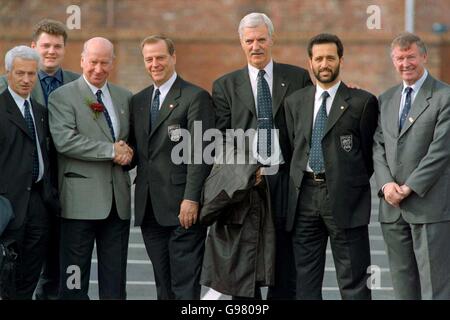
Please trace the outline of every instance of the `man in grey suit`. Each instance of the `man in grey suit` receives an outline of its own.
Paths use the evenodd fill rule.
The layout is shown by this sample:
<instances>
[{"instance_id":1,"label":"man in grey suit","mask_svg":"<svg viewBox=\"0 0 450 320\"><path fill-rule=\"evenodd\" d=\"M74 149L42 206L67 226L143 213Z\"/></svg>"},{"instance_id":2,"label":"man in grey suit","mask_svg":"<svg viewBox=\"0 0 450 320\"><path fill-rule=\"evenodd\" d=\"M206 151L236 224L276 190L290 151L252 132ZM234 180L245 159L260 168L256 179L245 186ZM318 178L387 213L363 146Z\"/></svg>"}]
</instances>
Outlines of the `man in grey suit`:
<instances>
[{"instance_id":1,"label":"man in grey suit","mask_svg":"<svg viewBox=\"0 0 450 320\"><path fill-rule=\"evenodd\" d=\"M289 165L292 152L289 146L287 135L283 104L285 97L296 90L312 84L308 72L304 69L291 65L274 62L272 58L273 35L274 29L272 22L264 13L250 13L242 19L238 29L242 48L246 56L248 64L243 68L225 75L216 80L213 85L212 94L216 115L216 127L225 133L229 129L256 129L261 133L268 129L268 132L278 131L278 136L273 135L266 141L273 141L273 145L267 146L266 150L271 152L264 155L258 156L256 151L261 147L263 148L264 134L260 136L262 140L255 139L251 146L253 155L262 165L278 169L276 174L265 176L271 196L272 210L275 218L276 234L276 248L275 285L269 288L267 299L295 299L295 268L290 234L285 231L287 204L287 195L289 171ZM258 287L255 297L260 299L261 295ZM259 169L257 175L257 181L261 180ZM261 156L267 156L263 160ZM277 171L269 168L272 172Z\"/></svg>"},{"instance_id":2,"label":"man in grey suit","mask_svg":"<svg viewBox=\"0 0 450 320\"><path fill-rule=\"evenodd\" d=\"M113 67L114 52L112 43L104 38L96 37L85 42L81 58L81 67L84 73L79 79L63 86L53 92L49 98L49 120L51 133L58 153L58 180L62 207L61 244L61 262L60 295L62 299L88 299L88 294L91 260L94 241L97 247L98 265L99 293L100 299L125 299L127 253L130 221L130 178L128 172L121 167L130 163L133 151L126 145L129 129L129 106L131 92L106 82Z\"/></svg>"},{"instance_id":3,"label":"man in grey suit","mask_svg":"<svg viewBox=\"0 0 450 320\"><path fill-rule=\"evenodd\" d=\"M378 128L375 135L374 156L375 177L379 188L380 204L380 222L386 244L395 296L398 299L450 299L450 252L449 247L450 237L450 87L432 77L426 69L427 51L424 43L415 34L403 33L394 39L391 46L391 55L395 69L403 79L403 83L388 90L379 97L380 113Z\"/></svg>"},{"instance_id":4,"label":"man in grey suit","mask_svg":"<svg viewBox=\"0 0 450 320\"><path fill-rule=\"evenodd\" d=\"M194 134L195 125L202 125L198 133L202 134L206 130L214 126L214 115L210 96L208 92L182 79L175 71L176 55L173 41L165 36L155 35L142 40L141 48L145 66L154 83L133 96L131 103L130 143L136 151L136 160L137 170L135 196L135 225L140 226L146 249L153 266L158 299L200 299L201 286L199 282L204 250L204 243L206 235L206 227L198 223L200 195L204 182L211 168L202 161L198 162L193 161L194 151L202 150L202 137ZM173 150L180 143L188 145L190 151L185 150L181 156L189 161L179 161L173 158ZM192 145L189 140L182 132L190 132Z\"/></svg>"}]
</instances>

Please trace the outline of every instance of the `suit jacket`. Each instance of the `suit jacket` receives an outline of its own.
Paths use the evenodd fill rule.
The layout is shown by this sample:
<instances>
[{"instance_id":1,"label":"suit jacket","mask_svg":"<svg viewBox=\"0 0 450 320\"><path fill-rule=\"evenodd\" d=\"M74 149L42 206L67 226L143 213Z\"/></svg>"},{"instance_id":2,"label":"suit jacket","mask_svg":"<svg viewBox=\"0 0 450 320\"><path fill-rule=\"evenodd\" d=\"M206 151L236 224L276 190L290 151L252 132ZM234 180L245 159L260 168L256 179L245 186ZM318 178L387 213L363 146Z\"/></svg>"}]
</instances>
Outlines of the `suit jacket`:
<instances>
[{"instance_id":1,"label":"suit jacket","mask_svg":"<svg viewBox=\"0 0 450 320\"><path fill-rule=\"evenodd\" d=\"M33 152L35 145L29 132L24 118L8 90L4 90L0 95L0 195L5 197L11 202L15 217L10 223L8 228L12 229L16 229L21 227L27 214L32 184L32 174ZM52 188L49 174L50 170L48 152L50 141L50 136L47 117L47 110L42 106L31 99L36 131L38 137L44 164L44 174L42 179L43 185L43 191L42 196L45 203L50 212L57 214L59 207L56 190Z\"/></svg>"},{"instance_id":2,"label":"suit jacket","mask_svg":"<svg viewBox=\"0 0 450 320\"><path fill-rule=\"evenodd\" d=\"M432 223L450 220L450 86L428 75L426 79L416 96L402 131L398 132L399 114L402 85L396 86L388 90L379 97L380 105L380 116L378 128L375 135L374 154L375 175L377 184L380 190L387 182L394 182L407 185L414 191L400 203L400 208L395 208L389 205L383 198L380 202L380 222L395 222L401 214L405 221L412 223Z\"/></svg>"},{"instance_id":3,"label":"suit jacket","mask_svg":"<svg viewBox=\"0 0 450 320\"><path fill-rule=\"evenodd\" d=\"M257 117L254 97L248 72L248 65L243 68L225 75L215 81L213 85L212 94L216 115L216 127L224 132L227 129L241 129L246 130L252 128L257 129ZM279 130L279 140L281 149L285 162L289 163L291 152L288 141L283 104L285 97L297 90L312 84L311 80L308 73L305 69L290 65L273 62L273 78L272 97L274 124L275 128Z\"/></svg>"},{"instance_id":4,"label":"suit jacket","mask_svg":"<svg viewBox=\"0 0 450 320\"><path fill-rule=\"evenodd\" d=\"M57 188L57 161L56 150L52 141L50 144L49 152L50 166L51 170L50 174L52 183L55 188ZM35 101L46 108L47 108L44 95L42 86L40 82L39 77L37 77L37 82L34 87L32 91L31 96ZM77 79L80 75L76 73L66 70L62 70L63 76L63 84L66 84ZM7 78L7 74L0 76L0 92L4 91L8 87Z\"/></svg>"},{"instance_id":5,"label":"suit jacket","mask_svg":"<svg viewBox=\"0 0 450 320\"><path fill-rule=\"evenodd\" d=\"M104 219L108 217L114 198L118 214L121 219L130 219L130 178L128 172L124 170L122 166L114 164L112 160L113 148L113 140L103 112L96 119L86 100L96 101L96 97L91 90L82 76L75 81L60 87L50 94L48 107L50 128L53 139L58 155L58 180L62 210L62 217L69 219ZM120 133L116 135L117 140L127 141L129 130L129 102L132 92L108 83L108 87L120 126Z\"/></svg>"},{"instance_id":6,"label":"suit jacket","mask_svg":"<svg viewBox=\"0 0 450 320\"><path fill-rule=\"evenodd\" d=\"M159 224L165 226L179 226L178 216L182 200L186 199L199 202L203 184L210 171L210 166L203 163L197 164L193 162L194 153L199 151L193 147L195 141L201 141L199 134L208 129L214 127L214 116L210 96L208 92L184 80L178 76L161 105L158 121L149 133L150 109L154 87L150 86L133 96L131 103L131 142L135 149L137 170L135 196L135 226L141 225L148 203L148 209L152 210ZM183 158L190 160L190 164L183 163L179 164L174 163L171 157L172 149L185 138L180 139L184 129L191 134L191 154L182 151ZM194 121L201 121L202 129L194 134Z\"/></svg>"},{"instance_id":7,"label":"suit jacket","mask_svg":"<svg viewBox=\"0 0 450 320\"><path fill-rule=\"evenodd\" d=\"M371 204L370 178L373 172L372 148L373 144L373 135L377 125L378 113L378 103L376 97L366 91L348 88L345 84L341 83L334 98L328 118L326 130L322 142L326 179L332 213L337 225L342 228L351 228L369 224ZM290 170L290 187L289 194L287 228L291 230L294 223L299 193L304 174L309 158L313 121L314 103L316 87L311 86L298 91L287 98L285 103L286 113L286 119L290 142L293 149L293 153Z\"/></svg>"},{"instance_id":8,"label":"suit jacket","mask_svg":"<svg viewBox=\"0 0 450 320\"><path fill-rule=\"evenodd\" d=\"M37 82L34 87L32 91L31 96L36 102L45 107L46 107L44 95L42 86L40 82L39 77L37 77ZM81 76L77 73L76 73L66 70L62 70L63 74L63 84L66 84L79 78ZM4 91L7 87L8 85L7 80L7 76L3 74L0 78L0 93Z\"/></svg>"}]
</instances>

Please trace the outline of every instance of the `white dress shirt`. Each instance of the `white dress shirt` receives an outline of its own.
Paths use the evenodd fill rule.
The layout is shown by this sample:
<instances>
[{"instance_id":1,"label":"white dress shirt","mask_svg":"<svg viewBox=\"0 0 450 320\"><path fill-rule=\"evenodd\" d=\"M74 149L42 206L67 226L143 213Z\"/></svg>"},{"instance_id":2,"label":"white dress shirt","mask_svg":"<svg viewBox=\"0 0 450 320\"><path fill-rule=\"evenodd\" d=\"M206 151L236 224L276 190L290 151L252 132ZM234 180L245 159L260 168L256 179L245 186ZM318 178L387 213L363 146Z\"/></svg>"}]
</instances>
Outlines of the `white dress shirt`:
<instances>
[{"instance_id":1,"label":"white dress shirt","mask_svg":"<svg viewBox=\"0 0 450 320\"><path fill-rule=\"evenodd\" d=\"M273 151L270 157L266 159L261 158L257 153L258 137L256 133L255 137L252 143L252 151L254 159L261 163L265 165L278 165L284 163L284 159L282 154L280 145L279 140L279 136L277 131L275 131L273 144L272 147ZM249 64L248 65L248 69L251 86L255 104L256 114L258 116L257 97L257 81L258 75L260 70ZM265 73L264 78L267 81L272 99L273 102L273 60L269 60L271 61L266 65L264 69Z\"/></svg>"},{"instance_id":2,"label":"white dress shirt","mask_svg":"<svg viewBox=\"0 0 450 320\"><path fill-rule=\"evenodd\" d=\"M44 172L44 166L42 154L41 149L39 142L39 136L33 111L33 108L30 99L30 95L25 99L23 98L12 90L10 86L8 86L8 89L21 113L24 118L25 118L25 105L24 107L25 100L27 100L29 105L30 111L33 121L35 129L36 139L36 143L38 155L39 165L39 172L38 177L36 182L40 181L42 179Z\"/></svg>"},{"instance_id":3,"label":"white dress shirt","mask_svg":"<svg viewBox=\"0 0 450 320\"><path fill-rule=\"evenodd\" d=\"M151 102L150 101L150 106L154 98L156 90L159 89L160 93L159 100L159 111L168 93L171 88L177 77L177 73L175 71L173 74L165 83L158 87L154 83L154 89Z\"/></svg>"},{"instance_id":4,"label":"white dress shirt","mask_svg":"<svg viewBox=\"0 0 450 320\"><path fill-rule=\"evenodd\" d=\"M406 93L405 89L410 86L413 90L411 93L411 107L417 94L426 79L428 75L428 71L425 69L423 74L421 78L412 85L405 84L407 83L403 81L403 86L401 99L399 111L399 118L400 120L401 116L405 103L406 97Z\"/></svg>"},{"instance_id":5,"label":"white dress shirt","mask_svg":"<svg viewBox=\"0 0 450 320\"><path fill-rule=\"evenodd\" d=\"M340 81L328 89L324 89L318 84L316 84L316 89L314 101L314 105L313 124L312 129L314 128L314 124L318 113L322 104L322 99L323 101L322 95L324 91L327 91L329 95L328 99L326 101L326 107L327 115L329 115L332 105L338 89L341 83L341 81ZM311 172L313 172L309 164L309 159L308 161L306 171Z\"/></svg>"}]
</instances>

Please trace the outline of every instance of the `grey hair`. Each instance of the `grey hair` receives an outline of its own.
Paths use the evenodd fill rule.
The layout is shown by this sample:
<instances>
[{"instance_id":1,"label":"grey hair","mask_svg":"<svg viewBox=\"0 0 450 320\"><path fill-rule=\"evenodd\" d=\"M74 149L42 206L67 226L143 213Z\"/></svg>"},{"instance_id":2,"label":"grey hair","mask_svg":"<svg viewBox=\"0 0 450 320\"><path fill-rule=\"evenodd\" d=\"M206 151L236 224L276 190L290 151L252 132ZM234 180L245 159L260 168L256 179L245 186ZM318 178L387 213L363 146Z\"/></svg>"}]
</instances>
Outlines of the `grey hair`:
<instances>
[{"instance_id":1,"label":"grey hair","mask_svg":"<svg viewBox=\"0 0 450 320\"><path fill-rule=\"evenodd\" d=\"M427 54L427 50L425 45L423 41L416 35L412 33L406 32L404 32L400 34L392 41L391 46L391 55L393 50L397 47L398 47L402 50L406 50L410 48L411 45L415 43L419 49L420 53L423 55Z\"/></svg>"},{"instance_id":2,"label":"grey hair","mask_svg":"<svg viewBox=\"0 0 450 320\"><path fill-rule=\"evenodd\" d=\"M241 20L238 28L238 32L241 40L243 36L243 32L244 28L253 28L258 27L262 25L264 25L268 28L269 37L272 37L274 30L273 24L269 17L266 14L262 13L253 12L253 13L248 14L244 17Z\"/></svg>"},{"instance_id":3,"label":"grey hair","mask_svg":"<svg viewBox=\"0 0 450 320\"><path fill-rule=\"evenodd\" d=\"M38 53L33 49L29 47L24 45L20 45L13 48L8 51L5 56L5 67L6 71L11 71L13 66L13 63L16 58L20 58L24 60L35 60L38 64L39 66L40 58L40 57Z\"/></svg>"}]
</instances>

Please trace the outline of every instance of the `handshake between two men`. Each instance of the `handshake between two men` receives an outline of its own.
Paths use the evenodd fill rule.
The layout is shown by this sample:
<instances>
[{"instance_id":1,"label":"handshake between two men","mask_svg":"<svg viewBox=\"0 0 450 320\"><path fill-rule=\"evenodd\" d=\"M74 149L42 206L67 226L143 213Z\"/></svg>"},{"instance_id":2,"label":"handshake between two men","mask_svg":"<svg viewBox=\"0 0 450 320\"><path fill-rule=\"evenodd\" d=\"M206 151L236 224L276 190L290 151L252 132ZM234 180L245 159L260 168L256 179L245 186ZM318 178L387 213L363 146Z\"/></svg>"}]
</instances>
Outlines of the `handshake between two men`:
<instances>
[{"instance_id":1,"label":"handshake between two men","mask_svg":"<svg viewBox=\"0 0 450 320\"><path fill-rule=\"evenodd\" d=\"M114 155L113 162L122 166L130 164L132 160L134 152L133 150L127 143L122 140L119 141L114 143Z\"/></svg>"}]
</instances>

